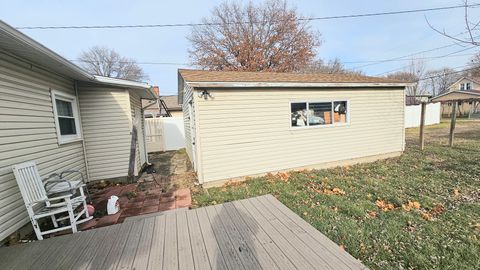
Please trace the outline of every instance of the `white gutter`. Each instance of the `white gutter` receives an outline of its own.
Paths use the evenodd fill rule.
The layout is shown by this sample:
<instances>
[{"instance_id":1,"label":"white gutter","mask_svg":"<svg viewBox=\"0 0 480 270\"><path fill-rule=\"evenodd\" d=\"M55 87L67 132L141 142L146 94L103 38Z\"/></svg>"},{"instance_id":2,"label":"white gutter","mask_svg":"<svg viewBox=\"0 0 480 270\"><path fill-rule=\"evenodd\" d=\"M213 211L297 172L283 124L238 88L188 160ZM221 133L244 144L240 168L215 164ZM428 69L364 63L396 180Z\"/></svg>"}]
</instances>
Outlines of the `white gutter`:
<instances>
[{"instance_id":1,"label":"white gutter","mask_svg":"<svg viewBox=\"0 0 480 270\"><path fill-rule=\"evenodd\" d=\"M243 88L266 87L291 88L299 87L300 88L316 88L320 87L325 88L330 87L334 88L339 87L406 87L412 85L412 83L366 83L362 82L352 83L344 83L340 82L336 83L332 83L328 82L324 83L292 82L185 82L189 85L195 87L207 87L211 88L234 87Z\"/></svg>"}]
</instances>

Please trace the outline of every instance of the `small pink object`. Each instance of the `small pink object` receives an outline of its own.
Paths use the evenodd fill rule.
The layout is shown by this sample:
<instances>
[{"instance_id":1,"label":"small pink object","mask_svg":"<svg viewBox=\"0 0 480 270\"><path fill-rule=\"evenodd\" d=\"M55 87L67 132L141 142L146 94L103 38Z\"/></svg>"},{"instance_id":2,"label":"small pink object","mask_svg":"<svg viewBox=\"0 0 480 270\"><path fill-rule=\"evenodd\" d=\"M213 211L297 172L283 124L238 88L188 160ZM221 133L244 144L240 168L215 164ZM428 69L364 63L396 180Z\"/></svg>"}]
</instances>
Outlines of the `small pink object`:
<instances>
[{"instance_id":1,"label":"small pink object","mask_svg":"<svg viewBox=\"0 0 480 270\"><path fill-rule=\"evenodd\" d=\"M92 205L88 204L87 206L87 210L90 217L91 216L93 215L95 211L95 207Z\"/></svg>"}]
</instances>

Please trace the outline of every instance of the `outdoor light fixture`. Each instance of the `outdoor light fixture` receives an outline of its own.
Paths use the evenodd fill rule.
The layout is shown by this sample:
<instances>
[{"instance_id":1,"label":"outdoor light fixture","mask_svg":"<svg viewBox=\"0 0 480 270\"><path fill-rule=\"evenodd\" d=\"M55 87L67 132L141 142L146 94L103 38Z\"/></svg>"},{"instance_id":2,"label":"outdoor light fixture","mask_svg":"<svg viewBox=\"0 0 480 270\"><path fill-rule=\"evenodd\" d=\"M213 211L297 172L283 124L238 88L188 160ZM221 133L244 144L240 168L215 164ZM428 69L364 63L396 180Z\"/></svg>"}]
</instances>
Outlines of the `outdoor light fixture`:
<instances>
[{"instance_id":1,"label":"outdoor light fixture","mask_svg":"<svg viewBox=\"0 0 480 270\"><path fill-rule=\"evenodd\" d=\"M214 96L213 94L208 92L207 90L203 90L200 94L199 92L199 97L202 98L202 97L206 100L208 100L208 97L212 98L213 100Z\"/></svg>"}]
</instances>

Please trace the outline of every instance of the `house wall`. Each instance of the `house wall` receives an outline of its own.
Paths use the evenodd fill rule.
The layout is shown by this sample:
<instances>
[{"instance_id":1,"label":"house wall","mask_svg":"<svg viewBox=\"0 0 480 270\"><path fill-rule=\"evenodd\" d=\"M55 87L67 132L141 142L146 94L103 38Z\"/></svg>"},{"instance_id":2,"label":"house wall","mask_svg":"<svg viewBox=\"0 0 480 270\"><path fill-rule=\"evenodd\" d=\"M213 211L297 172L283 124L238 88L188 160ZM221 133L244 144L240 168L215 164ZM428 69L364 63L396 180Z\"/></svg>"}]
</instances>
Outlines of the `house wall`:
<instances>
[{"instance_id":1,"label":"house wall","mask_svg":"<svg viewBox=\"0 0 480 270\"><path fill-rule=\"evenodd\" d=\"M61 91L75 96L74 81L46 71L30 63L11 56L0 51L0 199L0 242L29 222L25 206L10 166L20 163L33 160L37 163L42 178L46 177L52 173L68 169L79 169L85 176L86 170L82 141L75 142L59 145L54 121L53 106L50 94L50 89Z\"/></svg>"},{"instance_id":2,"label":"house wall","mask_svg":"<svg viewBox=\"0 0 480 270\"><path fill-rule=\"evenodd\" d=\"M454 84L453 84L449 87L449 91L456 91L460 90L460 86L462 83L466 83L470 82L471 84L471 89L480 89L480 84L477 83L466 78L462 78L464 79L460 80Z\"/></svg>"},{"instance_id":3,"label":"house wall","mask_svg":"<svg viewBox=\"0 0 480 270\"><path fill-rule=\"evenodd\" d=\"M478 101L459 101L457 107L457 116L461 117L465 116L469 116L471 114L480 112L480 102ZM450 117L452 112L452 102L444 102L442 103L441 104L441 113L442 117Z\"/></svg>"},{"instance_id":4,"label":"house wall","mask_svg":"<svg viewBox=\"0 0 480 270\"><path fill-rule=\"evenodd\" d=\"M214 98L205 100L194 94L197 113L196 118L198 130L197 144L200 159L198 176L200 182L209 182L234 178L339 161L392 153L400 153L404 148L404 90L380 89L345 89L279 90L259 89L236 91L228 88L227 90L211 90L214 94ZM326 126L307 128L291 128L290 101L324 101L349 100L350 124L343 126Z\"/></svg>"},{"instance_id":5,"label":"house wall","mask_svg":"<svg viewBox=\"0 0 480 270\"><path fill-rule=\"evenodd\" d=\"M137 127L137 130L141 128L143 136L140 136L140 132L138 132L136 147L134 176L138 176L144 164L141 161L141 156L145 157L145 161L148 161L146 157L145 127L143 113L140 96L132 90L133 91L129 91L130 95L130 102L131 118L133 122L136 116L136 109L140 109L140 114L141 120L140 127ZM139 145L140 139L144 143L145 147L144 146L145 151L142 152Z\"/></svg>"},{"instance_id":6,"label":"house wall","mask_svg":"<svg viewBox=\"0 0 480 270\"><path fill-rule=\"evenodd\" d=\"M179 118L183 118L183 112L181 111L170 111L170 115L171 113L172 117Z\"/></svg>"},{"instance_id":7,"label":"house wall","mask_svg":"<svg viewBox=\"0 0 480 270\"><path fill-rule=\"evenodd\" d=\"M97 87L79 87L79 98L83 131L87 155L87 159L89 170L89 180L100 180L127 176L130 152L131 136L131 116L129 94L127 90L114 89Z\"/></svg>"},{"instance_id":8,"label":"house wall","mask_svg":"<svg viewBox=\"0 0 480 270\"><path fill-rule=\"evenodd\" d=\"M192 109L195 110L196 105L193 99L193 88L186 84L183 84L183 91L178 95L183 98L182 107L184 123L185 144L186 152L193 164L194 158L193 156L194 152L193 146L192 144L195 134L192 134L191 129L191 121L195 122L195 118L191 119L190 114L190 110L189 103L191 99L193 102ZM195 115L195 112L192 112L192 115ZM197 166L194 166L195 171Z\"/></svg>"}]
</instances>

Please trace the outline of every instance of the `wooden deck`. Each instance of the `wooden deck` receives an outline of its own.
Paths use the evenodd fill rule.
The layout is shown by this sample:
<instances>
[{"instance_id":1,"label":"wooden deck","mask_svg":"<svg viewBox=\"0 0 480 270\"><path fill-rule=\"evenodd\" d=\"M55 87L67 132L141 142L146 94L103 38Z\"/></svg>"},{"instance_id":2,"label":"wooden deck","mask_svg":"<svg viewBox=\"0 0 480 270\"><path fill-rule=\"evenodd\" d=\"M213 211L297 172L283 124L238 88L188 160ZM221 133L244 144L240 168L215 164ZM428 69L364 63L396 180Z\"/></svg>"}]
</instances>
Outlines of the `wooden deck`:
<instances>
[{"instance_id":1,"label":"wooden deck","mask_svg":"<svg viewBox=\"0 0 480 270\"><path fill-rule=\"evenodd\" d=\"M0 269L226 269L365 269L366 267L270 195L190 210L176 210L143 217L128 219L121 224L6 248L0 248Z\"/></svg>"}]
</instances>

